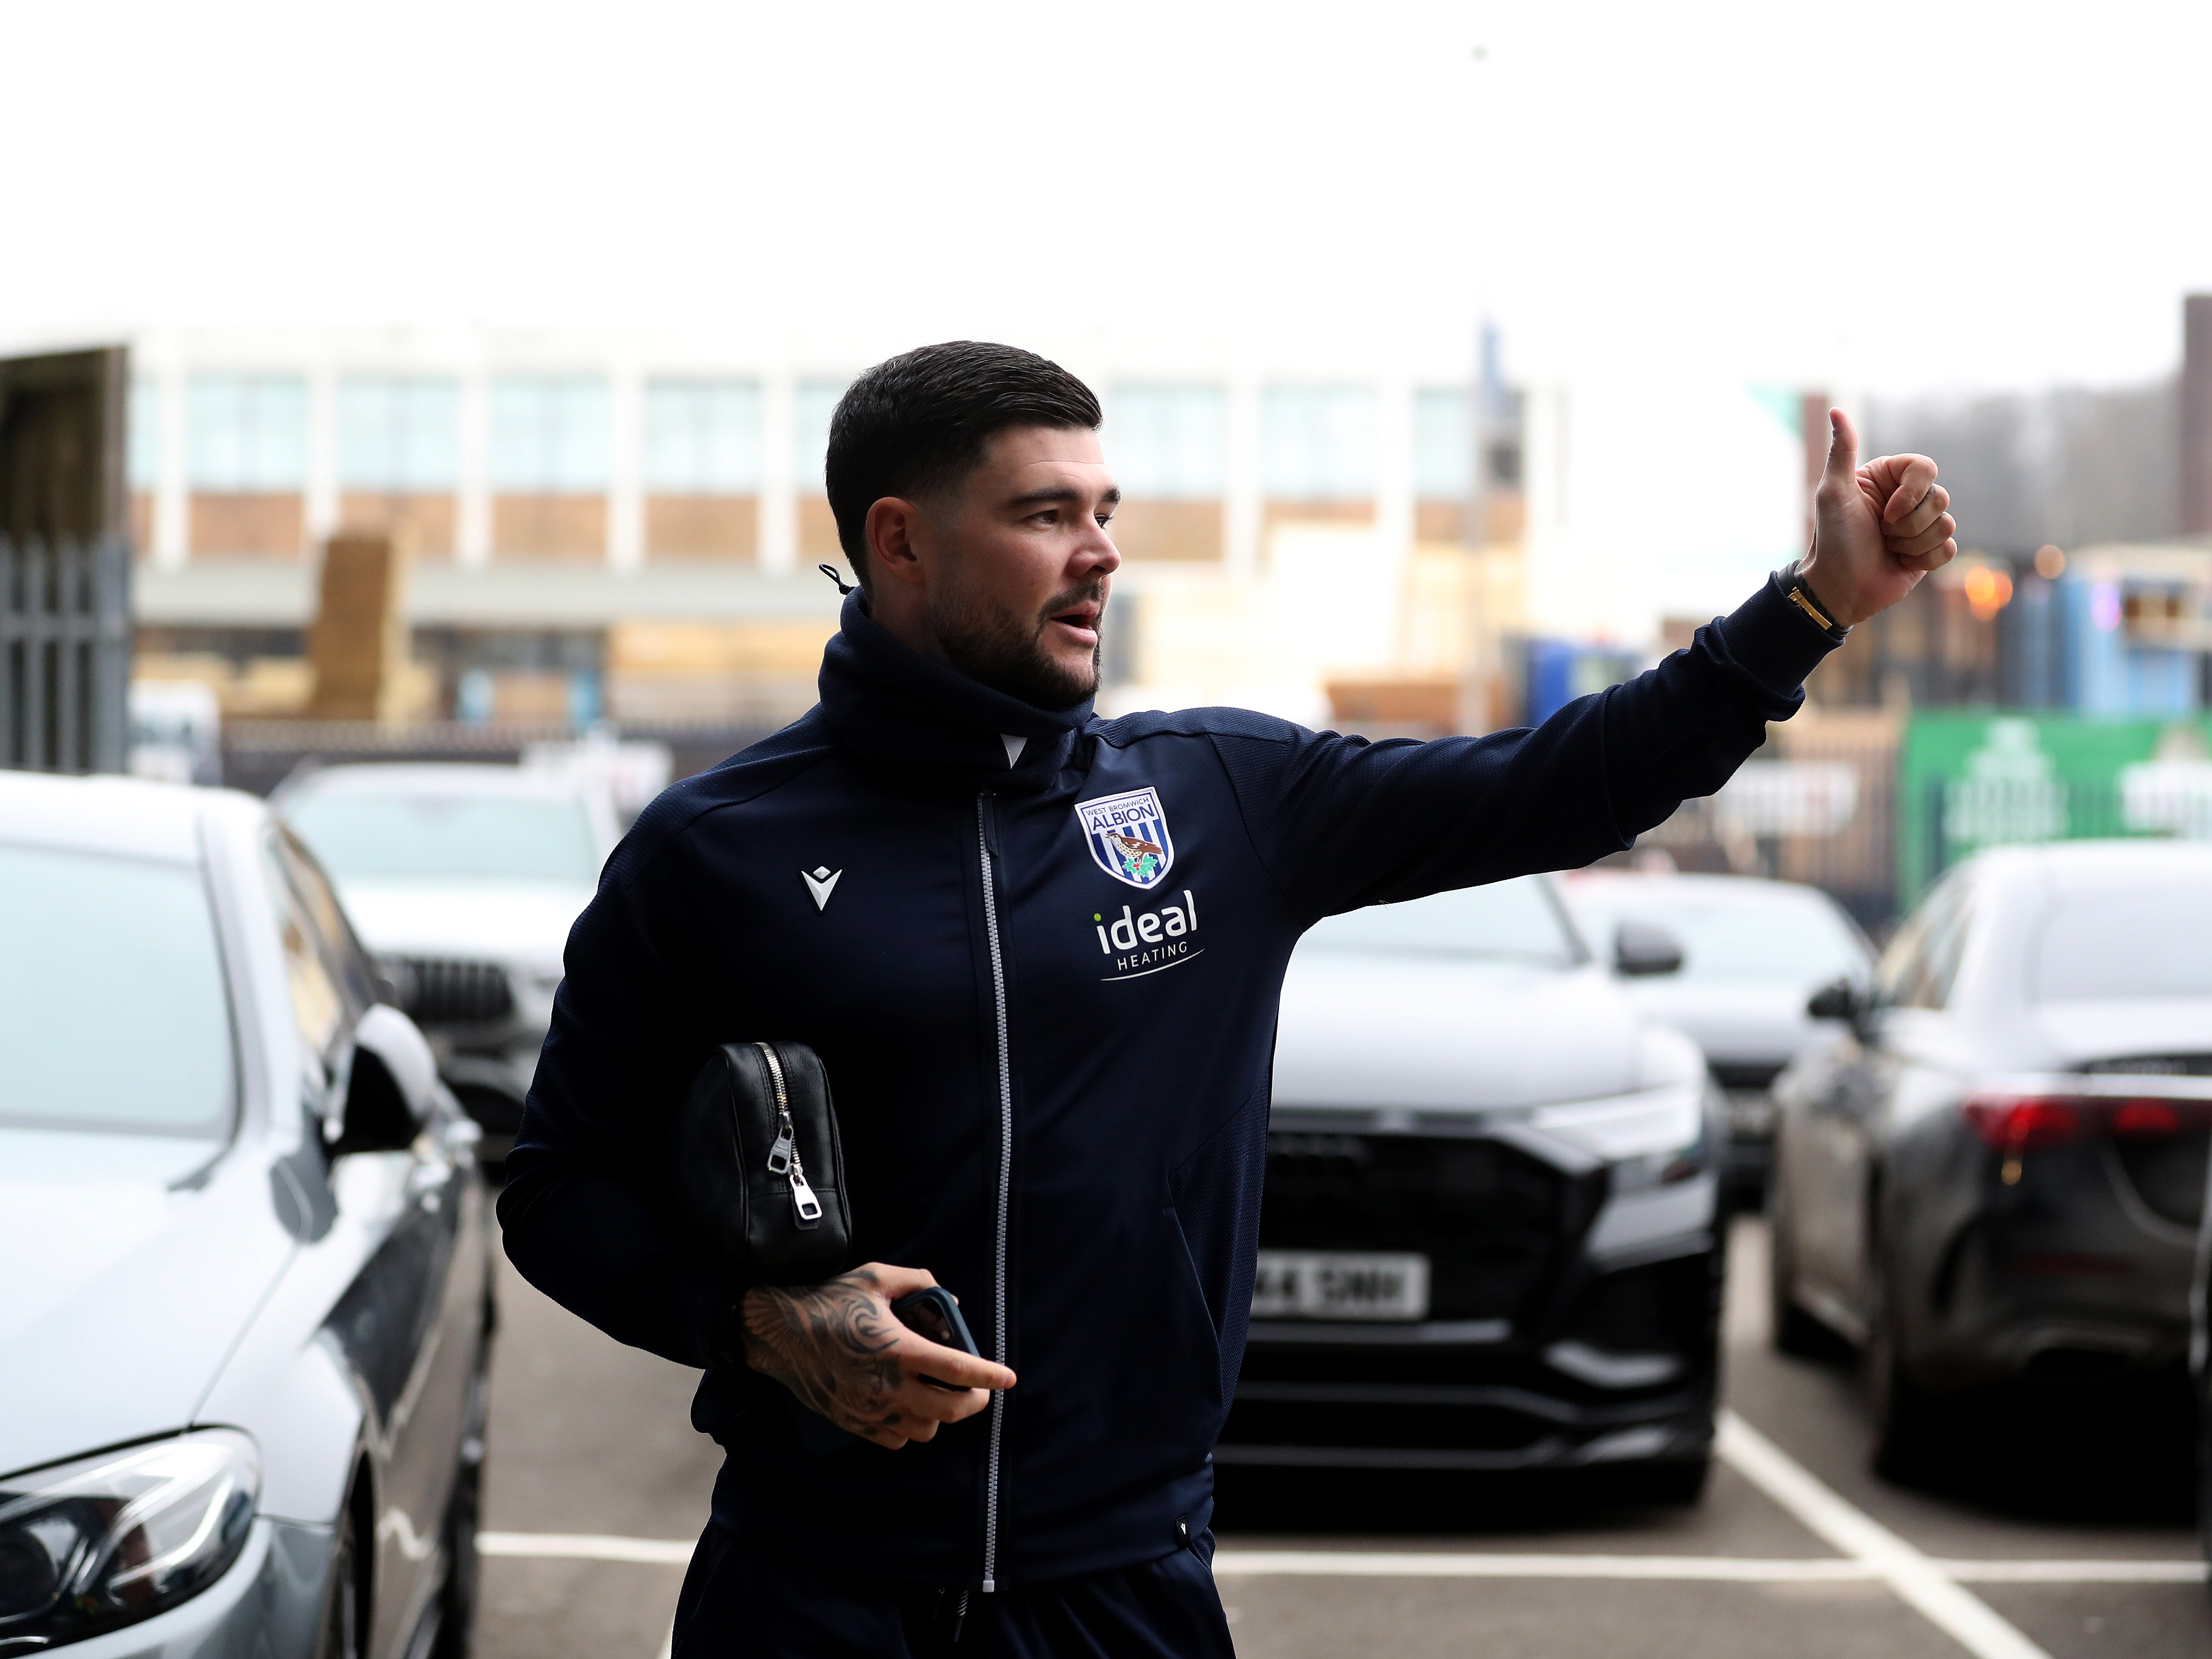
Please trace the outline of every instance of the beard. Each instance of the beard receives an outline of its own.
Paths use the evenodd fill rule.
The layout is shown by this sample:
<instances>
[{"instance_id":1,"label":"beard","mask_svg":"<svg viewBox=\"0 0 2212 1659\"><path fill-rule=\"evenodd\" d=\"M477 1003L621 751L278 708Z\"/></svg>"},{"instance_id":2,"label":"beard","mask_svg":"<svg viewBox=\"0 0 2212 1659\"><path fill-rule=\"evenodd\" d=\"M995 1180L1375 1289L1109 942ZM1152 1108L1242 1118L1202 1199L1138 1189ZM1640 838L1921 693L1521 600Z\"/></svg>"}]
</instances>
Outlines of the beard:
<instances>
[{"instance_id":1,"label":"beard","mask_svg":"<svg viewBox=\"0 0 2212 1659\"><path fill-rule=\"evenodd\" d=\"M1043 710L1061 714L1097 695L1103 639L1080 668L1071 668L1050 655L1042 645L1042 635L1053 617L1086 600L1103 600L1103 583L1086 583L1054 596L1035 617L1024 617L995 605L981 592L943 595L932 604L931 625L952 665L972 679Z\"/></svg>"}]
</instances>

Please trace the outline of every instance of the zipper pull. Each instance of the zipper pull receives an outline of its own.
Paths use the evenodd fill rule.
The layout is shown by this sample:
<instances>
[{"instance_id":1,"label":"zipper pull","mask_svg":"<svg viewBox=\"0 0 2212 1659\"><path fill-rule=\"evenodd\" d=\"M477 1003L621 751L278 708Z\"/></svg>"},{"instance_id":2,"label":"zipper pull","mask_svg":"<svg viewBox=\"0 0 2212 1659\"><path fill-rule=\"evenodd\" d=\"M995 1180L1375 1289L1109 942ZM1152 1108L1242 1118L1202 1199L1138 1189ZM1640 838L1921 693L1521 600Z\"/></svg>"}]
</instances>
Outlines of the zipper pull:
<instances>
[{"instance_id":1,"label":"zipper pull","mask_svg":"<svg viewBox=\"0 0 2212 1659\"><path fill-rule=\"evenodd\" d=\"M988 852L994 860L1000 856L994 793L985 791L979 797L979 805L984 842Z\"/></svg>"},{"instance_id":2,"label":"zipper pull","mask_svg":"<svg viewBox=\"0 0 2212 1659\"><path fill-rule=\"evenodd\" d=\"M792 1131L787 1127L780 1130L777 1139L774 1142L766 1157L766 1166L770 1174L784 1175L793 1165L795 1145Z\"/></svg>"},{"instance_id":3,"label":"zipper pull","mask_svg":"<svg viewBox=\"0 0 2212 1659\"><path fill-rule=\"evenodd\" d=\"M810 1228L819 1223L823 1214L823 1208L816 1194L799 1168L793 1167L790 1177L792 1200L798 1225L802 1228Z\"/></svg>"}]
</instances>

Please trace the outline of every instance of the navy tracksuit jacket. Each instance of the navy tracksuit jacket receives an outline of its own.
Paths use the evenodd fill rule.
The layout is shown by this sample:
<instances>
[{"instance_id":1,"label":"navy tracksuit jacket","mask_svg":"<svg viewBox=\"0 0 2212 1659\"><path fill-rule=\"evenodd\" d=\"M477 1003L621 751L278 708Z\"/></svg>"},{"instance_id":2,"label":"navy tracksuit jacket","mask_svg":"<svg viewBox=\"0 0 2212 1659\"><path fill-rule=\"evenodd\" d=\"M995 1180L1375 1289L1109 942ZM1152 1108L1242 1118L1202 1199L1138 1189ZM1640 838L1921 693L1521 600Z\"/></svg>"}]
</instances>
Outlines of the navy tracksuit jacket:
<instances>
[{"instance_id":1,"label":"navy tracksuit jacket","mask_svg":"<svg viewBox=\"0 0 2212 1659\"><path fill-rule=\"evenodd\" d=\"M1021 1589L1165 1556L1211 1515L1211 1450L1236 1387L1252 1289L1279 991L1293 945L1316 919L1357 907L1592 861L1722 783L1801 701L1800 683L1830 646L1771 582L1650 672L1568 706L1536 730L1372 744L1231 708L1101 719L1040 711L918 655L872 623L856 593L824 655L818 707L785 730L661 795L618 848L569 940L563 982L500 1202L508 1254L530 1281L616 1338L706 1371L693 1420L728 1449L714 1513L738 1537L796 1559L945 1587ZM1020 1375L990 1410L894 1453L856 1440L826 1455L802 1443L798 1404L776 1383L714 1353L716 1313L739 1291L679 1248L668 1217L666 1126L685 1084L715 1044L757 1037L807 1042L825 1060L841 1122L860 1259L926 1267L957 1295L981 1347Z\"/></svg>"}]
</instances>

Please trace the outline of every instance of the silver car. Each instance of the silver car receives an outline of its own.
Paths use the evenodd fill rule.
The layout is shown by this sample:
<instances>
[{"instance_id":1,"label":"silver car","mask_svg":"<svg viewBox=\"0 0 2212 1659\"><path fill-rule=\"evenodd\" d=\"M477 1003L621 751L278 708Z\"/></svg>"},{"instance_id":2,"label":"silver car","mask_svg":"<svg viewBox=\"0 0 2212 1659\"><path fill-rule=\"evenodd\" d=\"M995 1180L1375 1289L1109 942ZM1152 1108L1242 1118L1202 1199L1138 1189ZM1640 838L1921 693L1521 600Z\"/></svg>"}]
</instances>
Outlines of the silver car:
<instances>
[{"instance_id":1,"label":"silver car","mask_svg":"<svg viewBox=\"0 0 2212 1659\"><path fill-rule=\"evenodd\" d=\"M487 1204L473 1153L477 1132L441 1083L421 1033L387 1005L321 870L260 803L236 793L131 781L0 775L0 1656L67 1646L87 1659L141 1656L462 1656L468 1647L491 1301Z\"/></svg>"},{"instance_id":2,"label":"silver car","mask_svg":"<svg viewBox=\"0 0 2212 1659\"><path fill-rule=\"evenodd\" d=\"M354 924L392 980L398 1001L430 1038L446 1081L484 1131L486 1161L499 1162L510 1148L548 1028L568 930L594 893L600 867L620 836L614 804L604 780L580 771L445 763L357 764L317 769L287 784L270 803L331 872Z\"/></svg>"},{"instance_id":3,"label":"silver car","mask_svg":"<svg viewBox=\"0 0 2212 1659\"><path fill-rule=\"evenodd\" d=\"M1562 885L1583 936L1612 961L1632 1000L1649 1016L1683 1030L1698 1042L1727 1102L1730 1135L1724 1175L1737 1200L1754 1204L1764 1189L1771 1159L1774 1108L1771 1085L1790 1060L1824 1038L1828 1027L1808 1016L1805 1005L1814 991L1843 979L1863 988L1872 975L1874 951L1852 920L1830 896L1813 887L1745 877L1601 870L1570 875ZM1678 947L1676 963L1636 957L1634 925L1661 932Z\"/></svg>"}]
</instances>

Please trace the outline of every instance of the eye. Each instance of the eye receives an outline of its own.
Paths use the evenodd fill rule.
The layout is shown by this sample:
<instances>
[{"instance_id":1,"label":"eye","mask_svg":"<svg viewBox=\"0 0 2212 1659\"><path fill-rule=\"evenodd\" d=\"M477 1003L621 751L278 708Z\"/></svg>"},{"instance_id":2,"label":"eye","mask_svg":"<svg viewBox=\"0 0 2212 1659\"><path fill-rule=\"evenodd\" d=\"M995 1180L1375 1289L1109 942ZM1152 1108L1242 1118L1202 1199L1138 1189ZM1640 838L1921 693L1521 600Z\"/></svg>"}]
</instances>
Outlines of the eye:
<instances>
[{"instance_id":1,"label":"eye","mask_svg":"<svg viewBox=\"0 0 2212 1659\"><path fill-rule=\"evenodd\" d=\"M1097 523L1102 529L1107 526L1113 521L1114 514L1109 511L1097 514L1094 517Z\"/></svg>"}]
</instances>

